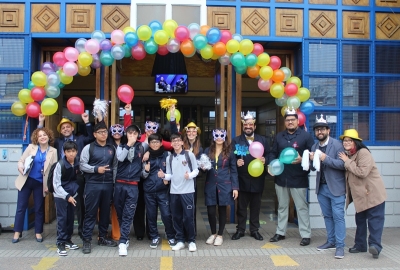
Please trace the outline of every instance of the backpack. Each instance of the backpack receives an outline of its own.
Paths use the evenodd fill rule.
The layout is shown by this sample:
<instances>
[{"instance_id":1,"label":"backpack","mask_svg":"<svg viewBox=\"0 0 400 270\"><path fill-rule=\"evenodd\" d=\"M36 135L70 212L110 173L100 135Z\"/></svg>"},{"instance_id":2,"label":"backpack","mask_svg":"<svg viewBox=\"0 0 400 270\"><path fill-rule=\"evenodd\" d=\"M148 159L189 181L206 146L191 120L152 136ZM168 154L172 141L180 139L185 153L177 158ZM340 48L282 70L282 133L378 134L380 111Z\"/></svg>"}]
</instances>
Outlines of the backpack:
<instances>
[{"instance_id":1,"label":"backpack","mask_svg":"<svg viewBox=\"0 0 400 270\"><path fill-rule=\"evenodd\" d=\"M184 152L185 158L188 163L188 165L191 172L192 170L192 165L191 160L189 156L189 154L187 150L183 150ZM171 172L172 175L172 166L173 154L170 154L169 160Z\"/></svg>"},{"instance_id":2,"label":"backpack","mask_svg":"<svg viewBox=\"0 0 400 270\"><path fill-rule=\"evenodd\" d=\"M65 174L66 169L64 165L63 159L61 159L57 162L52 164L50 168L50 170L48 176L47 182L48 190L49 193L54 193L53 179L54 177L54 171L58 163L61 167L61 175Z\"/></svg>"}]
</instances>

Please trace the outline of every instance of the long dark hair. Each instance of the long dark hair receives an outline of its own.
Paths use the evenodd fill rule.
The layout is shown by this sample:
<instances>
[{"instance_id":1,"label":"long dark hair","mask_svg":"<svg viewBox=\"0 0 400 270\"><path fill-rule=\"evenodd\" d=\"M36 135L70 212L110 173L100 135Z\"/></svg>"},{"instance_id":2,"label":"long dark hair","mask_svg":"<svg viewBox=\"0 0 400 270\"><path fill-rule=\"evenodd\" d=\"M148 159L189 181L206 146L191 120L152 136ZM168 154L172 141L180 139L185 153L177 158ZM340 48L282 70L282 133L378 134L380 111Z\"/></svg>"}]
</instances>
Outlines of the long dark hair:
<instances>
[{"instance_id":1,"label":"long dark hair","mask_svg":"<svg viewBox=\"0 0 400 270\"><path fill-rule=\"evenodd\" d=\"M358 151L364 148L368 150L370 152L369 148L363 143L362 142L362 141L355 139L353 139L357 152Z\"/></svg>"}]
</instances>

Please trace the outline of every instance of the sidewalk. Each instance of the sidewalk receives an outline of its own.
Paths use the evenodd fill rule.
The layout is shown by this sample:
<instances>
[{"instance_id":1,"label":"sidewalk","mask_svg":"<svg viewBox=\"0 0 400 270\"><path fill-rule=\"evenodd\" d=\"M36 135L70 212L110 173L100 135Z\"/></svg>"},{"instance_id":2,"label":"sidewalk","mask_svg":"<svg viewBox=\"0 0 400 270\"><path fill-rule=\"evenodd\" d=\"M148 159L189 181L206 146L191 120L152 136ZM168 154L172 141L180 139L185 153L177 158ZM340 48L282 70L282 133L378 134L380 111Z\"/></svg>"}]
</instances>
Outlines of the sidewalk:
<instances>
[{"instance_id":1,"label":"sidewalk","mask_svg":"<svg viewBox=\"0 0 400 270\"><path fill-rule=\"evenodd\" d=\"M98 246L96 241L92 241L92 253L87 255L82 254L81 249L69 251L67 257L59 257L56 252L56 222L44 226L44 243L36 243L33 229L23 233L23 237L18 244L11 244L13 233L4 231L0 236L0 269L48 269L52 268L61 269L184 269L313 269L378 269L382 270L400 269L400 228L388 228L383 231L383 249L379 259L373 259L371 254L367 253L352 254L348 253L348 248L353 246L355 229L347 229L345 256L344 259L334 259L334 250L326 251L317 251L316 247L326 241L326 234L324 229L316 229L312 231L311 245L304 247L299 245L301 240L296 224L289 224L285 240L275 243L270 243L268 239L274 235L276 227L275 223L276 217L267 203L263 203L260 219L262 223L260 233L264 236L264 241L257 241L246 232L246 236L234 242L229 238L236 231L235 224L228 224L224 236L224 242L222 246L216 247L204 244L210 233L207 217L206 207L198 206L197 217L198 232L197 237L197 252L189 252L187 248L177 252L171 250L165 238L157 249L151 249L149 240L138 241L132 232L131 237L131 243L128 249L128 257L118 257L118 247L114 248ZM74 234L73 241L81 247L82 243L78 236ZM158 230L163 237L164 233L161 225ZM94 239L98 232L94 231Z\"/></svg>"}]
</instances>

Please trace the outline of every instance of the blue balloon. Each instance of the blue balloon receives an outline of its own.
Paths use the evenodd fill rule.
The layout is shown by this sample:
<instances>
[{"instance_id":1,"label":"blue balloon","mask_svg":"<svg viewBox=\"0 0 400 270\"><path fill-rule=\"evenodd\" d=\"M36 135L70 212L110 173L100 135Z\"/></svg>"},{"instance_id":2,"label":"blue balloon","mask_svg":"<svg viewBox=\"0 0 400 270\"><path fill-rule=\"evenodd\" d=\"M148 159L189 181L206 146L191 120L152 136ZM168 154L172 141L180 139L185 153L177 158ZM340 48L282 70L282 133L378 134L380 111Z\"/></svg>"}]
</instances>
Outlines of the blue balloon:
<instances>
[{"instance_id":1,"label":"blue balloon","mask_svg":"<svg viewBox=\"0 0 400 270\"><path fill-rule=\"evenodd\" d=\"M214 27L212 28L211 28L207 31L206 36L210 44L214 44L218 42L219 41L221 37L221 33L220 29Z\"/></svg>"},{"instance_id":2,"label":"blue balloon","mask_svg":"<svg viewBox=\"0 0 400 270\"><path fill-rule=\"evenodd\" d=\"M125 42L129 47L133 47L136 46L139 40L139 39L136 33L134 32L129 32L125 34L124 38Z\"/></svg>"},{"instance_id":3,"label":"blue balloon","mask_svg":"<svg viewBox=\"0 0 400 270\"><path fill-rule=\"evenodd\" d=\"M103 64L105 66L111 66L113 64L114 60L110 51L102 51L100 55L100 60L101 64Z\"/></svg>"},{"instance_id":4,"label":"blue balloon","mask_svg":"<svg viewBox=\"0 0 400 270\"><path fill-rule=\"evenodd\" d=\"M152 37L154 37L154 33L159 30L160 30L164 29L162 28L162 24L158 21L156 20L151 21L148 25L151 28L152 32Z\"/></svg>"},{"instance_id":5,"label":"blue balloon","mask_svg":"<svg viewBox=\"0 0 400 270\"><path fill-rule=\"evenodd\" d=\"M314 108L315 108L314 104L310 101L306 101L302 103L300 107L300 111L304 113L306 115L310 115L313 111L314 113Z\"/></svg>"},{"instance_id":6,"label":"blue balloon","mask_svg":"<svg viewBox=\"0 0 400 270\"><path fill-rule=\"evenodd\" d=\"M155 39L151 38L147 41L145 41L144 46L145 51L149 54L154 54L156 53L158 49L158 44L153 40Z\"/></svg>"},{"instance_id":7,"label":"blue balloon","mask_svg":"<svg viewBox=\"0 0 400 270\"><path fill-rule=\"evenodd\" d=\"M291 147L287 147L282 151L280 155L279 160L280 161L285 164L290 164L297 158L298 154L298 153L295 149Z\"/></svg>"},{"instance_id":8,"label":"blue balloon","mask_svg":"<svg viewBox=\"0 0 400 270\"><path fill-rule=\"evenodd\" d=\"M193 39L193 44L197 50L201 50L202 49L207 45L208 41L207 37L201 34L197 34Z\"/></svg>"},{"instance_id":9,"label":"blue balloon","mask_svg":"<svg viewBox=\"0 0 400 270\"><path fill-rule=\"evenodd\" d=\"M269 168L269 172L274 175L279 175L283 172L284 168L284 164L278 159L275 159L271 161L268 168Z\"/></svg>"},{"instance_id":10,"label":"blue balloon","mask_svg":"<svg viewBox=\"0 0 400 270\"><path fill-rule=\"evenodd\" d=\"M247 66L235 66L234 68L236 73L244 75L242 74L246 74L247 70Z\"/></svg>"}]
</instances>

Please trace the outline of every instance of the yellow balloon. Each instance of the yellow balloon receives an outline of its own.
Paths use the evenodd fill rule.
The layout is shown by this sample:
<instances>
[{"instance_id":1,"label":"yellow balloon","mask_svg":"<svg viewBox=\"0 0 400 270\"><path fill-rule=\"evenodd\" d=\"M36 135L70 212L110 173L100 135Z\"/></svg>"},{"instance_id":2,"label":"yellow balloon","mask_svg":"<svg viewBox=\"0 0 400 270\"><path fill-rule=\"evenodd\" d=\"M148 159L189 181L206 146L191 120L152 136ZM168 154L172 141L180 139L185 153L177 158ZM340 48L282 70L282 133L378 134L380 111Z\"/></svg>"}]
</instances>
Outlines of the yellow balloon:
<instances>
[{"instance_id":1,"label":"yellow balloon","mask_svg":"<svg viewBox=\"0 0 400 270\"><path fill-rule=\"evenodd\" d=\"M146 25L141 25L137 30L137 34L139 39L143 41L146 41L150 39L152 34L152 31L150 27Z\"/></svg>"},{"instance_id":2,"label":"yellow balloon","mask_svg":"<svg viewBox=\"0 0 400 270\"><path fill-rule=\"evenodd\" d=\"M268 54L266 53L262 53L258 55L258 59L257 64L261 67L268 65L270 61L270 58Z\"/></svg>"},{"instance_id":3,"label":"yellow balloon","mask_svg":"<svg viewBox=\"0 0 400 270\"><path fill-rule=\"evenodd\" d=\"M238 52L238 51L240 47L240 45L238 41L233 39L229 40L226 44L226 49L229 53L233 53Z\"/></svg>"},{"instance_id":4,"label":"yellow balloon","mask_svg":"<svg viewBox=\"0 0 400 270\"><path fill-rule=\"evenodd\" d=\"M175 30L178 26L177 22L174 20L166 20L163 24L163 30L165 30L168 34L170 37L175 38Z\"/></svg>"},{"instance_id":5,"label":"yellow balloon","mask_svg":"<svg viewBox=\"0 0 400 270\"><path fill-rule=\"evenodd\" d=\"M169 37L168 33L164 30L159 30L155 32L154 37L154 41L159 45L164 45L168 43Z\"/></svg>"},{"instance_id":6,"label":"yellow balloon","mask_svg":"<svg viewBox=\"0 0 400 270\"><path fill-rule=\"evenodd\" d=\"M81 66L86 67L90 66L92 63L93 62L93 58L91 54L87 52L81 52L78 57L78 61Z\"/></svg>"},{"instance_id":7,"label":"yellow balloon","mask_svg":"<svg viewBox=\"0 0 400 270\"><path fill-rule=\"evenodd\" d=\"M52 115L57 112L58 108L58 104L56 100L52 98L47 98L43 100L41 104L41 110L42 114L47 116Z\"/></svg>"},{"instance_id":8,"label":"yellow balloon","mask_svg":"<svg viewBox=\"0 0 400 270\"><path fill-rule=\"evenodd\" d=\"M213 52L213 56L211 58L212 60L216 60L220 58L220 55L218 55L214 53Z\"/></svg>"},{"instance_id":9,"label":"yellow balloon","mask_svg":"<svg viewBox=\"0 0 400 270\"><path fill-rule=\"evenodd\" d=\"M268 80L272 78L273 74L273 69L269 66L263 66L262 68L261 66L259 73L260 77L264 80Z\"/></svg>"},{"instance_id":10,"label":"yellow balloon","mask_svg":"<svg viewBox=\"0 0 400 270\"><path fill-rule=\"evenodd\" d=\"M250 175L254 177L258 177L262 175L264 171L264 164L259 159L255 159L251 161L248 166L248 171Z\"/></svg>"},{"instance_id":11,"label":"yellow balloon","mask_svg":"<svg viewBox=\"0 0 400 270\"><path fill-rule=\"evenodd\" d=\"M14 115L19 116L24 116L22 115L26 114L26 104L20 101L16 101L12 104L11 109L11 111Z\"/></svg>"},{"instance_id":12,"label":"yellow balloon","mask_svg":"<svg viewBox=\"0 0 400 270\"><path fill-rule=\"evenodd\" d=\"M61 83L65 84L65 85L69 84L73 81L73 77L72 76L68 76L61 70L59 70L59 75Z\"/></svg>"},{"instance_id":13,"label":"yellow balloon","mask_svg":"<svg viewBox=\"0 0 400 270\"><path fill-rule=\"evenodd\" d=\"M252 41L248 39L243 39L240 43L239 52L240 52L244 55L250 54L253 50L254 46Z\"/></svg>"},{"instance_id":14,"label":"yellow balloon","mask_svg":"<svg viewBox=\"0 0 400 270\"><path fill-rule=\"evenodd\" d=\"M275 83L273 84L272 84L270 88L270 92L271 96L273 96L275 98L281 98L284 94L284 86L280 83Z\"/></svg>"},{"instance_id":15,"label":"yellow balloon","mask_svg":"<svg viewBox=\"0 0 400 270\"><path fill-rule=\"evenodd\" d=\"M293 76L291 77L287 80L287 84L292 83L296 84L298 87L299 89L301 86L301 82L300 78L296 77L297 76Z\"/></svg>"},{"instance_id":16,"label":"yellow balloon","mask_svg":"<svg viewBox=\"0 0 400 270\"><path fill-rule=\"evenodd\" d=\"M125 27L123 30L123 33L126 34L130 32L135 32L135 29L133 27L127 26L129 27Z\"/></svg>"},{"instance_id":17,"label":"yellow balloon","mask_svg":"<svg viewBox=\"0 0 400 270\"><path fill-rule=\"evenodd\" d=\"M310 96L310 91L306 88L302 87L300 88L299 88L297 93L296 96L298 97L301 102L307 101L308 100Z\"/></svg>"},{"instance_id":18,"label":"yellow balloon","mask_svg":"<svg viewBox=\"0 0 400 270\"><path fill-rule=\"evenodd\" d=\"M31 90L27 89L23 89L19 91L18 96L19 100L26 104L34 101L32 97L31 96Z\"/></svg>"},{"instance_id":19,"label":"yellow balloon","mask_svg":"<svg viewBox=\"0 0 400 270\"><path fill-rule=\"evenodd\" d=\"M78 65L78 74L82 76L86 76L90 74L91 70L91 67L90 66L84 67L80 65Z\"/></svg>"},{"instance_id":20,"label":"yellow balloon","mask_svg":"<svg viewBox=\"0 0 400 270\"><path fill-rule=\"evenodd\" d=\"M211 59L211 57L212 57L214 53L213 52L212 46L209 44L207 44L204 48L200 50L200 53L202 57L203 58L207 60L207 59Z\"/></svg>"},{"instance_id":21,"label":"yellow balloon","mask_svg":"<svg viewBox=\"0 0 400 270\"><path fill-rule=\"evenodd\" d=\"M175 115L176 121L178 124L181 118L181 115L178 109L175 109ZM166 116L168 120L169 122L170 120L170 111L168 111Z\"/></svg>"},{"instance_id":22,"label":"yellow balloon","mask_svg":"<svg viewBox=\"0 0 400 270\"><path fill-rule=\"evenodd\" d=\"M281 110L281 115L284 116L285 116L286 111L287 109L287 105L286 105L282 107Z\"/></svg>"},{"instance_id":23,"label":"yellow balloon","mask_svg":"<svg viewBox=\"0 0 400 270\"><path fill-rule=\"evenodd\" d=\"M37 86L45 86L47 83L47 77L45 73L41 71L37 71L33 73L31 77L31 81Z\"/></svg>"}]
</instances>

